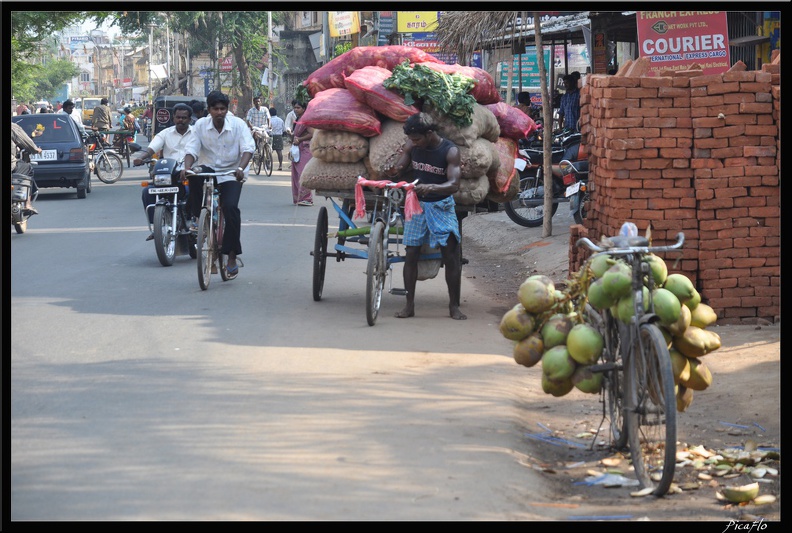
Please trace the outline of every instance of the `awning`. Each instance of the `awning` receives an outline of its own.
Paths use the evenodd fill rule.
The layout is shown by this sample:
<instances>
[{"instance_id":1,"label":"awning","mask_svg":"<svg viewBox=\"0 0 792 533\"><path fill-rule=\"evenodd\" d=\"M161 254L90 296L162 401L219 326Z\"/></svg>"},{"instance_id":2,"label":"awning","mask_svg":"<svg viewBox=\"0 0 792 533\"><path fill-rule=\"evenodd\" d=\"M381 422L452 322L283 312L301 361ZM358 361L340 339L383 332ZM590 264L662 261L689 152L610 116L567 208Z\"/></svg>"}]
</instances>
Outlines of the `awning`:
<instances>
[{"instance_id":1,"label":"awning","mask_svg":"<svg viewBox=\"0 0 792 533\"><path fill-rule=\"evenodd\" d=\"M554 17L541 21L540 24L543 42L548 43L552 41L567 41L573 44L581 44L585 42L583 32L584 28L591 28L590 11L585 11ZM481 44L485 47L499 47L504 41L512 41L521 48L525 45L535 43L535 24L523 24L512 30L506 29L503 34L486 40Z\"/></svg>"},{"instance_id":2,"label":"awning","mask_svg":"<svg viewBox=\"0 0 792 533\"><path fill-rule=\"evenodd\" d=\"M161 64L157 65L151 65L150 69L151 71L151 75L156 78L160 80L164 80L168 78L168 74L167 73L165 64Z\"/></svg>"}]
</instances>

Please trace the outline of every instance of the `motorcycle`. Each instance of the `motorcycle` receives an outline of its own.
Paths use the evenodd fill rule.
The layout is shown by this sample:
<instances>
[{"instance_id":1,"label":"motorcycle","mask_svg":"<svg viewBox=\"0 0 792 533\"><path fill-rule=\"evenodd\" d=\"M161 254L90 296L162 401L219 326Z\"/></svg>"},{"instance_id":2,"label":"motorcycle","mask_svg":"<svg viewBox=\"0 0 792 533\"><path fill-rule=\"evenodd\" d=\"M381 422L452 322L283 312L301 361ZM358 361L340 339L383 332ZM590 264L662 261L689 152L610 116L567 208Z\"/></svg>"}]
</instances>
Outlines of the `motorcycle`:
<instances>
[{"instance_id":1,"label":"motorcycle","mask_svg":"<svg viewBox=\"0 0 792 533\"><path fill-rule=\"evenodd\" d=\"M21 234L25 233L27 226L27 222L31 215L25 208L29 196L32 204L38 196L38 190L33 194L32 187L35 182L34 178L28 176L20 173L12 173L11 180L11 222L15 229L16 233ZM20 156L27 160L24 155ZM31 164L36 165L34 160Z\"/></svg>"},{"instance_id":2,"label":"motorcycle","mask_svg":"<svg viewBox=\"0 0 792 533\"><path fill-rule=\"evenodd\" d=\"M563 130L554 134L553 145L551 150L553 199L551 216L556 213L559 203L569 203L572 216L576 223L581 224L585 218L590 189L588 182L588 164L587 155L581 143L581 134ZM543 225L544 213L544 152L537 139L530 139L521 143L515 163L520 179L519 191L515 198L504 205L507 216L516 223L525 227L537 227Z\"/></svg>"},{"instance_id":3,"label":"motorcycle","mask_svg":"<svg viewBox=\"0 0 792 533\"><path fill-rule=\"evenodd\" d=\"M153 203L147 205L147 210L153 210L153 224L149 223L149 229L153 232L155 248L160 263L164 266L172 266L175 256L188 254L192 259L196 257L197 236L189 229L187 209L187 183L178 181L182 163L174 159L163 159L149 160L150 170L150 183L146 181L142 182L142 186L148 187L148 194L153 197Z\"/></svg>"}]
</instances>

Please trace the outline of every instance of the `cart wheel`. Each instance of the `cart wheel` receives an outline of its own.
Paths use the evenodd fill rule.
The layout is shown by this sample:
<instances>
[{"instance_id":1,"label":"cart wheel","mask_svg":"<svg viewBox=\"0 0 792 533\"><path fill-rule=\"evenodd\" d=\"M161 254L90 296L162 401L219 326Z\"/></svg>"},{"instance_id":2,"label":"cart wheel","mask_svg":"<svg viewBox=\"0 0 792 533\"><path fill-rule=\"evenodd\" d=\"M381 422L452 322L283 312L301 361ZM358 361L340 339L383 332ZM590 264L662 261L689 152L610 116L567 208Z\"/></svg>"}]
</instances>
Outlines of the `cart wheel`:
<instances>
[{"instance_id":1,"label":"cart wheel","mask_svg":"<svg viewBox=\"0 0 792 533\"><path fill-rule=\"evenodd\" d=\"M369 240L367 274L366 303L366 313L368 325L372 326L375 324L380 306L387 272L386 255L384 240L386 238L384 221L377 221L372 227Z\"/></svg>"},{"instance_id":2,"label":"cart wheel","mask_svg":"<svg viewBox=\"0 0 792 533\"><path fill-rule=\"evenodd\" d=\"M327 245L328 219L327 208L322 206L319 211L317 222L313 255L314 260L313 279L313 297L314 301L320 301L321 299L325 275L326 263Z\"/></svg>"}]
</instances>

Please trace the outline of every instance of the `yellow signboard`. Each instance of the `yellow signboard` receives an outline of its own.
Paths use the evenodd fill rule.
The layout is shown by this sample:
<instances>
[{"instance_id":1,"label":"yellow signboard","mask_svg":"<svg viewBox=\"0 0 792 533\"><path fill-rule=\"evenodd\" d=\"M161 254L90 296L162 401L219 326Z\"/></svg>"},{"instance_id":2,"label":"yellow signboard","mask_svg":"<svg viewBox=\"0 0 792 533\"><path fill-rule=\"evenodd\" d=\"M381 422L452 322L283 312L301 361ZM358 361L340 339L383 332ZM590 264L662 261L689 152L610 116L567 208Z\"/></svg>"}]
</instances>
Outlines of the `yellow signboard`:
<instances>
[{"instance_id":1,"label":"yellow signboard","mask_svg":"<svg viewBox=\"0 0 792 533\"><path fill-rule=\"evenodd\" d=\"M397 11L397 33L414 33L433 32L437 30L438 11L427 12Z\"/></svg>"},{"instance_id":2,"label":"yellow signboard","mask_svg":"<svg viewBox=\"0 0 792 533\"><path fill-rule=\"evenodd\" d=\"M328 12L328 22L330 34L331 37L337 37L360 33L359 12L355 11L356 12Z\"/></svg>"}]
</instances>

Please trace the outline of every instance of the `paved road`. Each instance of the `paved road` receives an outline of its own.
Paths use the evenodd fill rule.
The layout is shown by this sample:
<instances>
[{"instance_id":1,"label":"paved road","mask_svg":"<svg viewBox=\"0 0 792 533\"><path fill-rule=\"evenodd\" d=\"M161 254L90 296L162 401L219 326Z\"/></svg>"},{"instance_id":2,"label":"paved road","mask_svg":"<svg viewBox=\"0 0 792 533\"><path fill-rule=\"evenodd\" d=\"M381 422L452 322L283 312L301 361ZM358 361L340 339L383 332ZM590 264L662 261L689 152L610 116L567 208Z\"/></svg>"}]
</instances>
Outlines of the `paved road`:
<instances>
[{"instance_id":1,"label":"paved road","mask_svg":"<svg viewBox=\"0 0 792 533\"><path fill-rule=\"evenodd\" d=\"M194 260L179 256L172 267L161 267L150 242L140 199L142 169L126 169L120 181L111 185L96 182L87 199L76 199L74 190L44 189L26 235L11 234L11 520L497 520L529 517L517 492L540 486L530 469L519 467L527 447L515 405L524 373L511 359L510 346L496 331L500 313L488 298L463 279L465 322L448 319L447 296L442 276L419 284L415 319L401 320L392 316L403 304L402 297L385 295L377 326L368 327L365 318L365 261L355 260L328 263L323 300L315 303L311 296L312 258L317 212L331 203L319 197L314 207L293 207L288 173L249 179L242 197L244 266L236 280L224 283L216 276L207 292L199 288ZM401 287L401 268L397 265L393 285Z\"/></svg>"}]
</instances>

